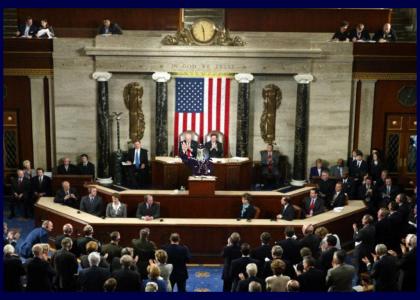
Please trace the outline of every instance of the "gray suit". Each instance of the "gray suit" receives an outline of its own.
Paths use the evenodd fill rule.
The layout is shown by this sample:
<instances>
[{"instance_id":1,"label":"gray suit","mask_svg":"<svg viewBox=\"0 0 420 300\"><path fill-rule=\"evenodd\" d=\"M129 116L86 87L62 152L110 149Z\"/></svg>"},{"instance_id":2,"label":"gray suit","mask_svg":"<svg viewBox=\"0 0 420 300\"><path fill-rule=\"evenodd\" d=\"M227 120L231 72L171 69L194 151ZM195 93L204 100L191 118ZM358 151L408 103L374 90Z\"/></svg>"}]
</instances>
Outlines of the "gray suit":
<instances>
[{"instance_id":1,"label":"gray suit","mask_svg":"<svg viewBox=\"0 0 420 300\"><path fill-rule=\"evenodd\" d=\"M333 177L339 178L343 177L344 173L350 171L347 169L349 168L345 166L341 167L342 169L342 174L340 173L340 166L336 165L335 165L330 168L330 175Z\"/></svg>"},{"instance_id":2,"label":"gray suit","mask_svg":"<svg viewBox=\"0 0 420 300\"><path fill-rule=\"evenodd\" d=\"M127 217L127 211L126 204L121 203L120 207L116 210L113 208L112 203L108 203L106 209L106 217L109 218L123 218Z\"/></svg>"},{"instance_id":3,"label":"gray suit","mask_svg":"<svg viewBox=\"0 0 420 300\"><path fill-rule=\"evenodd\" d=\"M352 282L353 278L356 273L356 269L352 265L346 264L341 265L334 268L329 268L326 279L326 283L329 292L352 292Z\"/></svg>"},{"instance_id":4,"label":"gray suit","mask_svg":"<svg viewBox=\"0 0 420 300\"><path fill-rule=\"evenodd\" d=\"M90 200L89 195L87 196L82 197L80 204L80 210L87 213L101 217L103 214L103 202L101 197L97 195L98 196L94 197L92 201Z\"/></svg>"},{"instance_id":5,"label":"gray suit","mask_svg":"<svg viewBox=\"0 0 420 300\"><path fill-rule=\"evenodd\" d=\"M261 171L261 175L266 178L271 176L275 178L277 184L278 184L280 180L279 161L280 153L277 151L272 151L272 162L271 169L270 171L269 164L269 160L268 151L265 150L260 152L261 156L261 167L262 167Z\"/></svg>"}]
</instances>

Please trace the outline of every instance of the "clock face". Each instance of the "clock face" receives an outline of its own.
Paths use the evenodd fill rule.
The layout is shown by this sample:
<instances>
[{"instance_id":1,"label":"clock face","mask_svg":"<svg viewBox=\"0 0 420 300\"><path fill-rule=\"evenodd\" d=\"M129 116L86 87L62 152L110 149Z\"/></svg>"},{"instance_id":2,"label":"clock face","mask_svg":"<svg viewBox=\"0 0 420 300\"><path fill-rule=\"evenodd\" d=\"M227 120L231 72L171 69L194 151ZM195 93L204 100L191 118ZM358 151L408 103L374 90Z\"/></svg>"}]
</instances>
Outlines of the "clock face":
<instances>
[{"instance_id":1,"label":"clock face","mask_svg":"<svg viewBox=\"0 0 420 300\"><path fill-rule=\"evenodd\" d=\"M398 99L401 105L409 107L417 105L416 104L417 99L416 96L416 87L414 86L405 86L401 88L398 93Z\"/></svg>"},{"instance_id":2,"label":"clock face","mask_svg":"<svg viewBox=\"0 0 420 300\"><path fill-rule=\"evenodd\" d=\"M215 36L216 32L216 27L213 21L212 21L208 19L201 19L197 20L193 23L191 28L191 32L194 38L197 42L203 43L207 43L211 41Z\"/></svg>"}]
</instances>

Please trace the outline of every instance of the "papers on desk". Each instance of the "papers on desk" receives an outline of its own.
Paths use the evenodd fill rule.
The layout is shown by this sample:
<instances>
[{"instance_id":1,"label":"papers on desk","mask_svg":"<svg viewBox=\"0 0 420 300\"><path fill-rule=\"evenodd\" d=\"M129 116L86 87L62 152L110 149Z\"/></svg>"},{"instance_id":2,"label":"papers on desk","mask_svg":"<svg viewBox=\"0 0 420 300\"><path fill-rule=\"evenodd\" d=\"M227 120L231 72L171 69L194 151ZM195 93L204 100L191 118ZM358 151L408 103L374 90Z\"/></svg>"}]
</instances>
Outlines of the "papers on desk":
<instances>
[{"instance_id":1,"label":"papers on desk","mask_svg":"<svg viewBox=\"0 0 420 300\"><path fill-rule=\"evenodd\" d=\"M233 162L242 162L247 161L250 159L247 157L234 157L230 158L230 161Z\"/></svg>"},{"instance_id":2,"label":"papers on desk","mask_svg":"<svg viewBox=\"0 0 420 300\"><path fill-rule=\"evenodd\" d=\"M344 207L336 207L332 210L335 212L339 213L343 211Z\"/></svg>"},{"instance_id":3,"label":"papers on desk","mask_svg":"<svg viewBox=\"0 0 420 300\"><path fill-rule=\"evenodd\" d=\"M214 176L208 176L202 175L204 176L189 176L188 179L190 181L215 181L216 179L216 177Z\"/></svg>"},{"instance_id":4,"label":"papers on desk","mask_svg":"<svg viewBox=\"0 0 420 300\"><path fill-rule=\"evenodd\" d=\"M172 164L178 163L182 163L182 162L181 158L177 157L172 157L160 156L156 156L155 159L157 161L159 161Z\"/></svg>"},{"instance_id":5,"label":"papers on desk","mask_svg":"<svg viewBox=\"0 0 420 300\"><path fill-rule=\"evenodd\" d=\"M125 166L132 165L129 163L125 162L121 162L122 165Z\"/></svg>"}]
</instances>

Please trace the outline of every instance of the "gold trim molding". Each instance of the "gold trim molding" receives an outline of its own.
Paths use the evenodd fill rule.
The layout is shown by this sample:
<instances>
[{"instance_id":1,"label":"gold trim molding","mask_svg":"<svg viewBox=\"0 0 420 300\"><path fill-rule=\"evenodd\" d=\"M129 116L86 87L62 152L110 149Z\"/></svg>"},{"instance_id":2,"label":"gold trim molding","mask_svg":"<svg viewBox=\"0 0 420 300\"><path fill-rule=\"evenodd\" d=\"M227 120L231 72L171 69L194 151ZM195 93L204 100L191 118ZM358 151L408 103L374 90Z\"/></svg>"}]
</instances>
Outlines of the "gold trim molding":
<instances>
[{"instance_id":1,"label":"gold trim molding","mask_svg":"<svg viewBox=\"0 0 420 300\"><path fill-rule=\"evenodd\" d=\"M4 68L3 71L3 76L52 76L53 74L53 69L43 69L23 68Z\"/></svg>"},{"instance_id":2,"label":"gold trim molding","mask_svg":"<svg viewBox=\"0 0 420 300\"><path fill-rule=\"evenodd\" d=\"M353 79L368 80L416 80L416 73L379 73L359 72L354 72L353 75Z\"/></svg>"}]
</instances>

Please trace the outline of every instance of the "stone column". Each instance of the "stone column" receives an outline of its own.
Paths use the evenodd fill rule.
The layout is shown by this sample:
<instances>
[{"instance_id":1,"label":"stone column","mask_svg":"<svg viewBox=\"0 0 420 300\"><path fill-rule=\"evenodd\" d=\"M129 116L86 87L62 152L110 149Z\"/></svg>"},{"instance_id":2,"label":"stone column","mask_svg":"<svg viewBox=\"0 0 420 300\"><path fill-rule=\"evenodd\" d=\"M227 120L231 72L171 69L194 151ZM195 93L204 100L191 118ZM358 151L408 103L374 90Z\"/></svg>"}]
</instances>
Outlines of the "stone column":
<instances>
[{"instance_id":1,"label":"stone column","mask_svg":"<svg viewBox=\"0 0 420 300\"><path fill-rule=\"evenodd\" d=\"M371 148L372 131L373 123L373 117L374 101L376 80L361 80L360 108L359 122L358 143L358 148L366 155L370 154Z\"/></svg>"},{"instance_id":2,"label":"stone column","mask_svg":"<svg viewBox=\"0 0 420 300\"><path fill-rule=\"evenodd\" d=\"M109 112L108 85L108 80L111 78L112 74L107 72L95 72L92 76L98 83L98 87L97 94L98 92L97 111L97 178L105 178L109 176L110 143L109 138L109 118L108 120Z\"/></svg>"},{"instance_id":3,"label":"stone column","mask_svg":"<svg viewBox=\"0 0 420 300\"><path fill-rule=\"evenodd\" d=\"M167 115L168 107L168 95L167 82L171 77L170 73L164 72L156 72L152 74L152 79L156 81L156 97L155 126L155 156L168 156L168 113Z\"/></svg>"},{"instance_id":4,"label":"stone column","mask_svg":"<svg viewBox=\"0 0 420 300\"><path fill-rule=\"evenodd\" d=\"M295 186L303 186L305 182L307 167L307 155L309 119L309 83L313 80L313 76L310 74L299 74L293 77L298 82L297 91L296 116L295 127L295 144L294 151L293 172L291 184Z\"/></svg>"},{"instance_id":5,"label":"stone column","mask_svg":"<svg viewBox=\"0 0 420 300\"><path fill-rule=\"evenodd\" d=\"M248 157L249 153L249 109L250 87L250 83L255 77L251 74L247 73L240 73L235 75L235 79L239 82L238 91L238 96L237 119L237 135L236 152L236 156L241 157Z\"/></svg>"}]
</instances>

